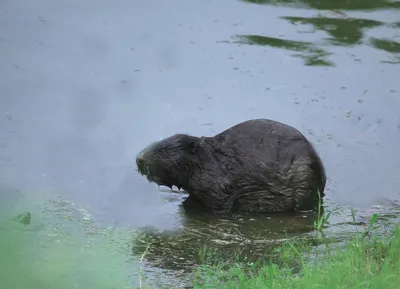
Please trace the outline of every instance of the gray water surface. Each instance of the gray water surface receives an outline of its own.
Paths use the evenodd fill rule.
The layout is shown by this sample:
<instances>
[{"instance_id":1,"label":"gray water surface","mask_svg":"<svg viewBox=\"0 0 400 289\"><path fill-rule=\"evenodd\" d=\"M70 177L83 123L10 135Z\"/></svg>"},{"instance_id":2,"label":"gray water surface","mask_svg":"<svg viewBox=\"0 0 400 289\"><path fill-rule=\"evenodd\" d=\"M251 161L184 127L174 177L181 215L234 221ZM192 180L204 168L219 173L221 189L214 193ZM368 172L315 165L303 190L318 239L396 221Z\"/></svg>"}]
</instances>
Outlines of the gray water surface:
<instances>
[{"instance_id":1,"label":"gray water surface","mask_svg":"<svg viewBox=\"0 0 400 289\"><path fill-rule=\"evenodd\" d=\"M338 205L344 210L331 218L332 225L344 222L349 219L348 206L354 206L367 215L372 206L380 204L380 210L389 214L397 212L400 199L400 155L397 150L400 140L400 14L398 1L297 1L238 1L231 0L111 1L51 1L47 0L27 1L3 0L0 4L0 181L3 197L11 198L11 192L19 191L23 194L33 194L38 191L53 191L89 210L96 222L134 229L148 228L169 232L164 235L148 233L170 244L189 228L194 229L206 239L211 235L209 224L223 221L187 217L180 207L183 196L164 192L137 174L134 159L136 154L149 143L179 132L202 136L210 136L250 118L269 118L284 122L299 129L314 143L324 162L328 174L327 197L328 210ZM300 234L312 227L312 220L293 226L297 221L292 218L264 219L255 221L248 220L232 222L226 228L236 227L236 244L249 240L283 238L284 227ZM189 239L184 247L194 254L201 245ZM171 255L187 254L178 244ZM163 257L154 249L154 258Z\"/></svg>"}]
</instances>

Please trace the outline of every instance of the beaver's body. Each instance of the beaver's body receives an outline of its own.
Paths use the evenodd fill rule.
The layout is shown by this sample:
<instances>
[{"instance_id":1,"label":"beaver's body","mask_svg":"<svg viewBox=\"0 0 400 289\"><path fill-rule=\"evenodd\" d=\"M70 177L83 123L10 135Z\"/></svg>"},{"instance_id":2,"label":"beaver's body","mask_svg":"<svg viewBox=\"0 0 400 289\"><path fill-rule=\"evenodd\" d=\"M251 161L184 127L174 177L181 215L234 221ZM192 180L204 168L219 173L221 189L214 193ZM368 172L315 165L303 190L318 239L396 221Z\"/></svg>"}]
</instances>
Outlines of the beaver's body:
<instances>
[{"instance_id":1,"label":"beaver's body","mask_svg":"<svg viewBox=\"0 0 400 289\"><path fill-rule=\"evenodd\" d=\"M137 158L139 172L147 176L149 180L161 185L172 187L174 185L187 191L191 197L200 201L213 212L222 214L237 211L243 211L259 213L287 212L297 210L310 210L314 208L316 203L318 189L323 198L326 181L326 177L324 167L317 153L311 144L299 131L287 125L275 121L264 119L256 119L240 123L212 137L197 137L180 134L175 135L153 144L143 151Z\"/></svg>"}]
</instances>

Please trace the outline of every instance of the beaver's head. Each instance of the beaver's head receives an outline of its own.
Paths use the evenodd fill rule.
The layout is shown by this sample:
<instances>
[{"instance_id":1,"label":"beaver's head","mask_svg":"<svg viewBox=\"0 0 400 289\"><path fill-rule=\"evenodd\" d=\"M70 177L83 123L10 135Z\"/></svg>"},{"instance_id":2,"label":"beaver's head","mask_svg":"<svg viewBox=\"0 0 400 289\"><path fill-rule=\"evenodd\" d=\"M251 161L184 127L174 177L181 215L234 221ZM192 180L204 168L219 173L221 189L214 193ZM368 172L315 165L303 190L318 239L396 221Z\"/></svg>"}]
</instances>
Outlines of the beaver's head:
<instances>
[{"instance_id":1,"label":"beaver's head","mask_svg":"<svg viewBox=\"0 0 400 289\"><path fill-rule=\"evenodd\" d=\"M180 189L185 187L189 180L192 169L196 166L197 160L196 154L200 140L199 138L183 134L177 134L157 142L153 143L140 152L136 158L137 167L139 173L147 177L148 180L157 184L169 187L176 186Z\"/></svg>"}]
</instances>

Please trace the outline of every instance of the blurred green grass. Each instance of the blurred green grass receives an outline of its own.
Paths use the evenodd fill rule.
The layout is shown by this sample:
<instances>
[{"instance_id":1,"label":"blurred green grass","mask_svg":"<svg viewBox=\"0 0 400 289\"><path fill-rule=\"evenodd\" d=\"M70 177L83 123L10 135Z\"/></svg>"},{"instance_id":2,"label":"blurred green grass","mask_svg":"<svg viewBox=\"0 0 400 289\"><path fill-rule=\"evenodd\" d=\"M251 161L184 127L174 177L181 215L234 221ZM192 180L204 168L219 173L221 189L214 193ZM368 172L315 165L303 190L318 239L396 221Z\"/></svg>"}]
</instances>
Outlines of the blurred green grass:
<instances>
[{"instance_id":1,"label":"blurred green grass","mask_svg":"<svg viewBox=\"0 0 400 289\"><path fill-rule=\"evenodd\" d=\"M129 250L129 243L131 239L131 233L117 228L98 228L84 210L77 209L72 203L55 198L45 200L25 201L25 206L20 204L10 207L17 208L25 207L30 212L31 220L27 222L26 215L22 214L17 218L18 213L11 209L3 197L0 209L4 209L0 219L0 289L71 289L75 288L90 289L132 288L132 284L139 279L133 273L139 273L139 268L130 257Z\"/></svg>"}]
</instances>

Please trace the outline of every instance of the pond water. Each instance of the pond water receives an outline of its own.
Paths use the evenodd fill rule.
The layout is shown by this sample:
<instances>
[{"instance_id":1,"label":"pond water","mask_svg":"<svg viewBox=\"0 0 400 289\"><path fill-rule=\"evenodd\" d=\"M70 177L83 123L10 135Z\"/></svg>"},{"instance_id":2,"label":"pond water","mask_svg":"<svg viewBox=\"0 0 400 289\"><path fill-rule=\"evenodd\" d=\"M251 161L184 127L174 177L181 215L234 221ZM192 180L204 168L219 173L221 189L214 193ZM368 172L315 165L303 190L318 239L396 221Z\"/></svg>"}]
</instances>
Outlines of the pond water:
<instances>
[{"instance_id":1,"label":"pond water","mask_svg":"<svg viewBox=\"0 0 400 289\"><path fill-rule=\"evenodd\" d=\"M179 206L185 196L163 191L137 174L134 160L137 153L151 142L178 132L211 136L241 121L252 118L271 118L296 127L314 143L324 162L328 176L326 210L339 209L330 220L330 234L338 238L345 237L349 230L350 206L356 207L358 219L367 220L374 211L396 219L399 215L400 155L397 150L400 139L400 85L397 80L400 72L400 2L395 0L277 1L199 0L143 1L27 1L3 0L0 4L0 176L1 198L13 199L17 193L30 197L38 191L52 191L88 210L96 224L126 228L140 233L131 252L139 259L148 243L151 247L146 256L148 275L176 276L191 269L197 261L199 249L205 244L230 256L235 249L245 250L248 257L260 258L268 244L290 237L303 235L312 231L313 219L308 216L281 216L224 220L198 214L187 216Z\"/></svg>"}]
</instances>

